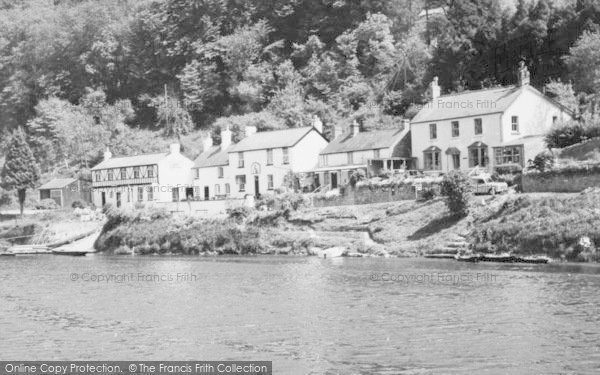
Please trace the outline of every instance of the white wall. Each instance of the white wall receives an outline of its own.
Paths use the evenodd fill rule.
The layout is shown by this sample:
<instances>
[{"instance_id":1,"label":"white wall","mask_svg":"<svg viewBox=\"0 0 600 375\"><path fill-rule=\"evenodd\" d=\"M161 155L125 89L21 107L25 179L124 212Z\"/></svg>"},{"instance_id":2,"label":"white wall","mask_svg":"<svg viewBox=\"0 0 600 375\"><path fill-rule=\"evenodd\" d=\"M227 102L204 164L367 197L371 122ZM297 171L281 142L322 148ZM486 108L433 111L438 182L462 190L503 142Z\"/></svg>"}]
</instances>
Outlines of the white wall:
<instances>
[{"instance_id":1,"label":"white wall","mask_svg":"<svg viewBox=\"0 0 600 375\"><path fill-rule=\"evenodd\" d=\"M529 135L541 135L546 133L552 127L554 115L558 119L567 120L571 119L571 116L555 105L534 91L530 88L526 88L514 103L506 111L502 119L502 127L503 131L502 138L502 142L506 142ZM511 126L511 120L512 116L519 116L519 132L513 132Z\"/></svg>"},{"instance_id":2,"label":"white wall","mask_svg":"<svg viewBox=\"0 0 600 375\"><path fill-rule=\"evenodd\" d=\"M313 170L318 165L319 159L319 153L327 146L328 142L314 130L312 130L292 148L290 150L290 163L294 172L307 172Z\"/></svg>"},{"instance_id":3,"label":"white wall","mask_svg":"<svg viewBox=\"0 0 600 375\"><path fill-rule=\"evenodd\" d=\"M492 156L492 151L491 147L498 144L501 137L501 114L490 114L486 115L452 119L442 121L422 123L411 123L411 137L413 157L417 158L417 164L419 169L424 169L424 156L422 152L431 146L435 146L441 149L441 171L445 172L453 169L452 160L450 156L445 153L449 147L455 147L459 149L461 153L461 170L469 170L468 147L475 142L480 141L489 146L489 157L491 162ZM482 119L482 134L476 136L475 131L474 121L477 117ZM459 137L452 137L451 121L459 121ZM430 123L437 123L437 139L430 139Z\"/></svg>"},{"instance_id":4,"label":"white wall","mask_svg":"<svg viewBox=\"0 0 600 375\"><path fill-rule=\"evenodd\" d=\"M167 202L172 201L172 193L171 189L175 188L179 189L179 195L180 199L185 199L185 187L192 187L193 173L192 169L194 162L180 153L171 153L158 162L158 177L159 193L155 198L156 201Z\"/></svg>"}]
</instances>

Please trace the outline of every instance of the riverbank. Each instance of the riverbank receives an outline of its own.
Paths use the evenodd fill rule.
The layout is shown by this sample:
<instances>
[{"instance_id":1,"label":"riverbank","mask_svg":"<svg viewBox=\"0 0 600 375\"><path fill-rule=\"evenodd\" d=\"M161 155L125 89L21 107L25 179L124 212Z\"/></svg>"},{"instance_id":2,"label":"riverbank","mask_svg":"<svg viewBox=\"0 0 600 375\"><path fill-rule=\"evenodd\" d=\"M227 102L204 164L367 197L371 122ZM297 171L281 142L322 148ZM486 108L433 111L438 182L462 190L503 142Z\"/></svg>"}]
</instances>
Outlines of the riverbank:
<instances>
[{"instance_id":1,"label":"riverbank","mask_svg":"<svg viewBox=\"0 0 600 375\"><path fill-rule=\"evenodd\" d=\"M342 246L355 255L413 257L435 252L446 243L466 241L477 251L496 253L509 251L519 255L545 255L553 258L574 261L595 261L599 259L596 250L600 243L600 190L589 190L579 194L512 194L492 196L475 196L471 198L469 216L458 219L449 214L442 198L421 202L410 201L352 206L317 208L300 207L296 210L238 210L225 220L205 220L190 218L174 218L168 213L157 211L127 211L112 209L108 214L108 220L96 244L98 250L112 253L165 254L169 253L214 255L221 254L277 254L310 255L319 250L334 246Z\"/></svg>"}]
</instances>

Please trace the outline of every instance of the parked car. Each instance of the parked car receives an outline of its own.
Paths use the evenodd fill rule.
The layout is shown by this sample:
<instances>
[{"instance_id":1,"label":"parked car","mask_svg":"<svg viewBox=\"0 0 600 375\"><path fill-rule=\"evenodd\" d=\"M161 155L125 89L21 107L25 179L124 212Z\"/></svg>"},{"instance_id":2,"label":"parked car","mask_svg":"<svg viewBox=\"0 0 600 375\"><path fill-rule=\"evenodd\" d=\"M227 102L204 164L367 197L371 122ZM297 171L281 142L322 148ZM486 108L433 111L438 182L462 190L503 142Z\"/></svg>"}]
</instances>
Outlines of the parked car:
<instances>
[{"instance_id":1,"label":"parked car","mask_svg":"<svg viewBox=\"0 0 600 375\"><path fill-rule=\"evenodd\" d=\"M492 180L488 177L471 177L471 183L473 187L473 192L476 194L489 194L494 195L498 193L508 192L508 187L507 183L503 182L497 182Z\"/></svg>"}]
</instances>

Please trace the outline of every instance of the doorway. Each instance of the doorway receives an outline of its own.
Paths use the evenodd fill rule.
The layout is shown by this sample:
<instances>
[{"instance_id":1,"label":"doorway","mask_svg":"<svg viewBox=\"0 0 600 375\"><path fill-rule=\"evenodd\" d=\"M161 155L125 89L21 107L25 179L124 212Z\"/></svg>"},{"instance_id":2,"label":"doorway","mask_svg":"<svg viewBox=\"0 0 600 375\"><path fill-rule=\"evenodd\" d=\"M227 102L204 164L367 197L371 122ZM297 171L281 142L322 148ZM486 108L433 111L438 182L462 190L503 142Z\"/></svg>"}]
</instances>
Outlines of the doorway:
<instances>
[{"instance_id":1,"label":"doorway","mask_svg":"<svg viewBox=\"0 0 600 375\"><path fill-rule=\"evenodd\" d=\"M259 180L259 176L257 175L255 176L254 177L254 186L255 196L256 198L260 198Z\"/></svg>"},{"instance_id":2,"label":"doorway","mask_svg":"<svg viewBox=\"0 0 600 375\"><path fill-rule=\"evenodd\" d=\"M117 192L116 195L116 205L117 207L121 207L121 192Z\"/></svg>"},{"instance_id":3,"label":"doorway","mask_svg":"<svg viewBox=\"0 0 600 375\"><path fill-rule=\"evenodd\" d=\"M192 200L194 196L194 193L193 188L186 188L186 199L188 200Z\"/></svg>"},{"instance_id":4,"label":"doorway","mask_svg":"<svg viewBox=\"0 0 600 375\"><path fill-rule=\"evenodd\" d=\"M209 192L209 188L210 187L206 186L204 188L204 198L205 200L209 200L210 197Z\"/></svg>"},{"instance_id":5,"label":"doorway","mask_svg":"<svg viewBox=\"0 0 600 375\"><path fill-rule=\"evenodd\" d=\"M101 205L104 206L106 205L106 194L107 193L103 192L101 194Z\"/></svg>"},{"instance_id":6,"label":"doorway","mask_svg":"<svg viewBox=\"0 0 600 375\"><path fill-rule=\"evenodd\" d=\"M338 186L337 176L337 172L332 172L331 175L331 187L332 189L336 189Z\"/></svg>"}]
</instances>

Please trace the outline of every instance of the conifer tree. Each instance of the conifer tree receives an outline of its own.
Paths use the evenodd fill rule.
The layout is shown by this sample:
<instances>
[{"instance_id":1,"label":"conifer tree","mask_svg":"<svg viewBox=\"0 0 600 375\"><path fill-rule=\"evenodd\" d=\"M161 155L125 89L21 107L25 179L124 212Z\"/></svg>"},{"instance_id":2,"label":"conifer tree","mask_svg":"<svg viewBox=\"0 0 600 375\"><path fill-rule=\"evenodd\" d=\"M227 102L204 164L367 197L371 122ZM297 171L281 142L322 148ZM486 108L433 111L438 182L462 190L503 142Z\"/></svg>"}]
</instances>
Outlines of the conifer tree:
<instances>
[{"instance_id":1,"label":"conifer tree","mask_svg":"<svg viewBox=\"0 0 600 375\"><path fill-rule=\"evenodd\" d=\"M23 215L24 206L26 195L26 190L29 188L33 189L36 183L39 179L39 168L31 150L27 142L23 129L19 128L13 132L12 138L8 146L8 150L3 168L0 175L2 180L2 188L9 190L17 190L20 207L21 218Z\"/></svg>"}]
</instances>

